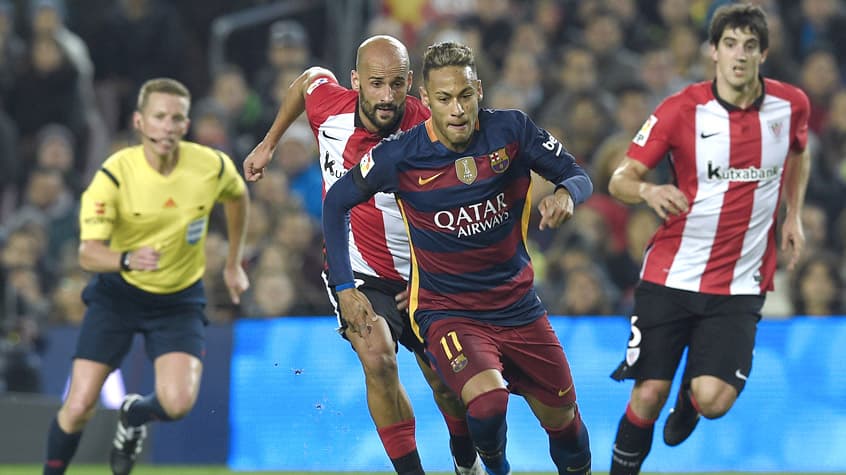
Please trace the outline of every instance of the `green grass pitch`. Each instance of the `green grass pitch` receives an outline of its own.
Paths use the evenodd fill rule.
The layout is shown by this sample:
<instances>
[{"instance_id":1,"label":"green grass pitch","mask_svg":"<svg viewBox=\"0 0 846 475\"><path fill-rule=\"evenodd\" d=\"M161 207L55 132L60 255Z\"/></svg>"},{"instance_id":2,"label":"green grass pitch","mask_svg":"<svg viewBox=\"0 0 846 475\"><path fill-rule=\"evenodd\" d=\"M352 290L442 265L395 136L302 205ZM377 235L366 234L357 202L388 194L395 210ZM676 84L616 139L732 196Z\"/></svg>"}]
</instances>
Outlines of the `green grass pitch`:
<instances>
[{"instance_id":1,"label":"green grass pitch","mask_svg":"<svg viewBox=\"0 0 846 475\"><path fill-rule=\"evenodd\" d=\"M132 475L225 475L229 474L240 475L384 475L390 472L376 472L372 474L368 472L294 472L290 471L284 472L269 471L251 472L232 471L222 466L165 466L139 465L133 470ZM37 475L41 473L41 466L33 465L0 465L0 475ZM110 473L108 467L104 465L71 465L65 475L104 475ZM651 475L742 475L742 472L724 472L696 473L688 472L683 474L657 473ZM810 473L795 474L786 472L772 473L757 472L748 475L813 475ZM520 472L521 475L555 475L551 472ZM430 472L430 475L451 475L451 472ZM595 472L595 475L605 475L605 472ZM824 475L837 475L831 472ZM644 475L650 475L647 471Z\"/></svg>"}]
</instances>

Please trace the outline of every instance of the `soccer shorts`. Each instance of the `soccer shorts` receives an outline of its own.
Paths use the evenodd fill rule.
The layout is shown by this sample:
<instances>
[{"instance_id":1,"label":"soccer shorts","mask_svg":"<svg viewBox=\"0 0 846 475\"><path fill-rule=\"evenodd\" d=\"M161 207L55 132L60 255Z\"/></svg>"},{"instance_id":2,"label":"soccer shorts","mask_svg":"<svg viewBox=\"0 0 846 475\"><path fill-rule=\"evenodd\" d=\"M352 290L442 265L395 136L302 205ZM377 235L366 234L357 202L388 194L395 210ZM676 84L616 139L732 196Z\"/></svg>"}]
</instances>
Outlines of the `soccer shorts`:
<instances>
[{"instance_id":1,"label":"soccer shorts","mask_svg":"<svg viewBox=\"0 0 846 475\"><path fill-rule=\"evenodd\" d=\"M685 383L698 376L705 375L714 376L733 386L741 392L750 373L757 326L764 301L763 295L714 295L669 288L642 280L636 288L634 310L630 320L631 330L625 358L612 375L612 379L649 379L672 380L682 357L684 349L688 348L687 363L682 377Z\"/></svg>"},{"instance_id":2,"label":"soccer shorts","mask_svg":"<svg viewBox=\"0 0 846 475\"><path fill-rule=\"evenodd\" d=\"M140 289L126 282L116 273L95 275L83 291L82 296L87 308L81 328L74 357L100 362L114 368L118 367L131 348L134 335L139 332L144 335L146 353L151 360L169 352L185 352L202 359L205 352L205 326L208 322L204 313L205 299L202 281L198 281L187 288L172 294L154 294Z\"/></svg>"},{"instance_id":3,"label":"soccer shorts","mask_svg":"<svg viewBox=\"0 0 846 475\"><path fill-rule=\"evenodd\" d=\"M437 320L428 327L426 338L426 347L429 358L442 379L456 394L461 394L461 390L470 378L485 370L494 369L502 373L511 393L532 396L547 406L564 407L576 402L576 394L568 361L559 341L545 315L528 324L514 327L497 326L467 318L450 318Z\"/></svg>"},{"instance_id":4,"label":"soccer shorts","mask_svg":"<svg viewBox=\"0 0 846 475\"><path fill-rule=\"evenodd\" d=\"M365 295L371 303L376 314L385 319L391 331L393 340L427 361L423 343L417 337L411 327L411 322L408 312L398 310L395 296L406 289L405 282L388 280L357 273L355 273L357 289ZM328 284L327 277L324 271L323 276L331 302L335 310L339 326L337 330L346 340L345 330L348 326L340 312L336 293Z\"/></svg>"}]
</instances>

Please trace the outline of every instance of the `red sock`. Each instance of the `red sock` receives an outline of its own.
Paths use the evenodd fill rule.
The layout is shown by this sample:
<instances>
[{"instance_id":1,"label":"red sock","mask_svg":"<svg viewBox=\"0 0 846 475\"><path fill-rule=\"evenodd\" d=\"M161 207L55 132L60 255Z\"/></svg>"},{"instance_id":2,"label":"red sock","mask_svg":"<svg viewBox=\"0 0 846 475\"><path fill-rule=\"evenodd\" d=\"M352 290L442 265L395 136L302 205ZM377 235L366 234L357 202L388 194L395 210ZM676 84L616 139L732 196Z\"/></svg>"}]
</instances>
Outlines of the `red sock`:
<instances>
[{"instance_id":1,"label":"red sock","mask_svg":"<svg viewBox=\"0 0 846 475\"><path fill-rule=\"evenodd\" d=\"M469 427L468 429L466 418L458 418L445 413L442 413L450 434L458 436L469 436Z\"/></svg>"},{"instance_id":2,"label":"red sock","mask_svg":"<svg viewBox=\"0 0 846 475\"><path fill-rule=\"evenodd\" d=\"M688 390L686 393L688 396L691 403L693 407L696 411L697 413L701 414L702 412L696 400L692 391L693 390Z\"/></svg>"},{"instance_id":3,"label":"red sock","mask_svg":"<svg viewBox=\"0 0 846 475\"><path fill-rule=\"evenodd\" d=\"M625 415L629 422L638 427L644 429L651 428L654 424L656 419L645 419L638 416L632 409L629 403L626 408L626 412Z\"/></svg>"},{"instance_id":4,"label":"red sock","mask_svg":"<svg viewBox=\"0 0 846 475\"><path fill-rule=\"evenodd\" d=\"M398 459L416 450L415 429L415 419L408 420L399 422L385 427L376 428L384 447L390 459Z\"/></svg>"}]
</instances>

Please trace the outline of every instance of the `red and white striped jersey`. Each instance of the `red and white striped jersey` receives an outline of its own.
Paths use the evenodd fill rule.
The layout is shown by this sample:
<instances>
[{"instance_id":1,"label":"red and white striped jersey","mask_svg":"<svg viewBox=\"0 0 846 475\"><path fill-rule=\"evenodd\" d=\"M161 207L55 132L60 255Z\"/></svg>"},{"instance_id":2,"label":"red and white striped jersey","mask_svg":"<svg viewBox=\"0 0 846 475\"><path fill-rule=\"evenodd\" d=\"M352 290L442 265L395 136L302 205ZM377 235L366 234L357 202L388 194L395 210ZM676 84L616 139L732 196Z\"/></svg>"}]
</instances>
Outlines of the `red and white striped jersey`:
<instances>
[{"instance_id":1,"label":"red and white striped jersey","mask_svg":"<svg viewBox=\"0 0 846 475\"><path fill-rule=\"evenodd\" d=\"M794 86L774 80L763 79L763 95L748 109L739 109L717 97L715 84L708 82L697 83L664 100L646 122L630 144L627 155L653 169L669 152L677 186L686 196L690 204L688 213L669 217L653 236L647 248L641 274L643 280L678 289L714 294L761 294L773 288L773 275L776 267L775 222L779 204L785 164L790 151L801 152L806 147L809 110L809 102L804 92Z\"/></svg>"},{"instance_id":2,"label":"red and white striped jersey","mask_svg":"<svg viewBox=\"0 0 846 475\"><path fill-rule=\"evenodd\" d=\"M323 178L323 197L331 185L359 162L362 156L383 138L379 135L368 131L358 116L358 93L342 86L329 76L319 76L308 85L306 91L305 109L311 128L317 139ZM350 222L351 236L349 244L353 272L398 281L407 281L410 267L407 234L393 194L378 193L371 200L356 207L351 211ZM407 95L405 112L400 122L399 130L406 130L430 117L430 112L419 99Z\"/></svg>"}]
</instances>

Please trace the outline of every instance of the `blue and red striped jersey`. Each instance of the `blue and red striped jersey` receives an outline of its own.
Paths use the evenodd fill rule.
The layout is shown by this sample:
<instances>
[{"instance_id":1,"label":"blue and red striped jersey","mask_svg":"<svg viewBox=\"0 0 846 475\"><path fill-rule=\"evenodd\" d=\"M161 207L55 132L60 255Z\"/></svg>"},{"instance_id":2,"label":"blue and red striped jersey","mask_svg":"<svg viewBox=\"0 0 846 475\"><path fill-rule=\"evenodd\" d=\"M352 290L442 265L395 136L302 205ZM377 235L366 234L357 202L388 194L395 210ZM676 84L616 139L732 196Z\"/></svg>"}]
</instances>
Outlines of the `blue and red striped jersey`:
<instances>
[{"instance_id":1,"label":"blue and red striped jersey","mask_svg":"<svg viewBox=\"0 0 846 475\"><path fill-rule=\"evenodd\" d=\"M467 149L459 153L448 150L435 136L431 120L384 140L365 155L359 164L329 190L324 203L324 229L331 285L353 282L349 261L347 212L377 192L394 192L409 236L411 263L409 312L418 335L423 335L431 321L448 317L468 317L501 326L517 326L529 323L546 313L533 285L533 270L525 243L531 206L529 190L532 170L555 184L567 188L576 204L584 201L593 190L589 177L560 142L545 130L536 126L524 113L514 110L480 110L478 128Z\"/></svg>"}]
</instances>

